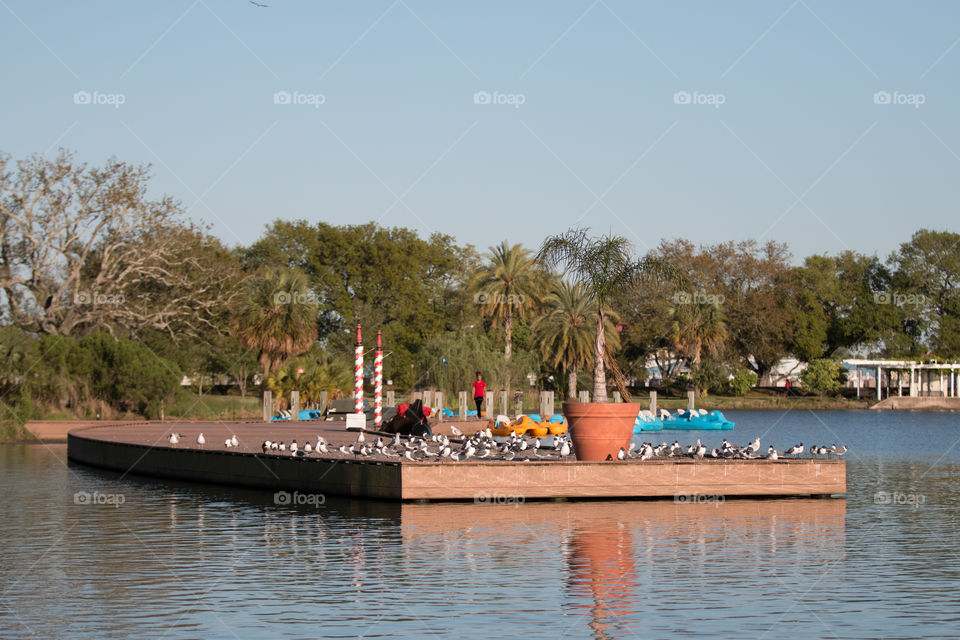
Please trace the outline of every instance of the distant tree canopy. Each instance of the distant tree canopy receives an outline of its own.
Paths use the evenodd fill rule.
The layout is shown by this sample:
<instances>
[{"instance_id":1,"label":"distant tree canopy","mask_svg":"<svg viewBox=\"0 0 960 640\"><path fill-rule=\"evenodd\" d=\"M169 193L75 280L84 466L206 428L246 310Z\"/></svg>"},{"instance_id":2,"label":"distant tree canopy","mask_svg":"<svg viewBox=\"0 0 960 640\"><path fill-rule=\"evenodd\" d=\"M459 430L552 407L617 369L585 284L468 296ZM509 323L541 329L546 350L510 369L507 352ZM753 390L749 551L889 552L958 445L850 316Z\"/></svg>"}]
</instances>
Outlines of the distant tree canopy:
<instances>
[{"instance_id":1,"label":"distant tree canopy","mask_svg":"<svg viewBox=\"0 0 960 640\"><path fill-rule=\"evenodd\" d=\"M312 224L302 220L294 222L278 221L272 224L261 239L242 252L245 268L252 269L267 265L283 265L304 271L323 311L320 320L320 340L333 352L352 350L356 324L360 322L367 332L381 330L391 353L384 363L385 374L401 385L413 384L419 375L411 369L417 354L432 335L461 328L477 317L466 284L477 262L472 247L459 248L450 236L435 234L425 241L410 229L380 227L374 224L336 227L323 222ZM366 334L369 345L373 336Z\"/></svg>"},{"instance_id":2,"label":"distant tree canopy","mask_svg":"<svg viewBox=\"0 0 960 640\"><path fill-rule=\"evenodd\" d=\"M336 226L322 221L274 221L252 245L230 249L185 218L182 206L168 197L149 197L149 168L111 159L98 168L78 163L68 151L49 159L35 155L16 162L0 153L0 391L10 413L29 414L30 403L89 411L101 401L115 410L154 416L183 374L200 382L229 379L244 393L256 380L281 394L299 384L304 398L348 392L356 323L362 324L368 351L381 330L385 348L384 375L399 390L444 383L447 394L464 389L479 368L493 389L526 383L527 377L571 393L584 386L610 363L635 381L648 378L647 362L654 361L667 383L682 380L710 393L723 388L741 395L755 381L771 385L773 368L787 356L815 364L804 381L821 392L833 392L838 357L849 352L896 358L960 359L960 233L919 229L886 258L850 251L795 260L784 243L743 241L697 246L685 239L666 240L644 256L608 251L635 275L650 267L669 278L647 277L642 284L600 268L612 262L581 260L593 245L576 235L555 236L555 261L536 260L532 250L505 240L483 255L439 232L424 238L409 229L368 224ZM593 358L601 309L606 363Z\"/></svg>"}]
</instances>

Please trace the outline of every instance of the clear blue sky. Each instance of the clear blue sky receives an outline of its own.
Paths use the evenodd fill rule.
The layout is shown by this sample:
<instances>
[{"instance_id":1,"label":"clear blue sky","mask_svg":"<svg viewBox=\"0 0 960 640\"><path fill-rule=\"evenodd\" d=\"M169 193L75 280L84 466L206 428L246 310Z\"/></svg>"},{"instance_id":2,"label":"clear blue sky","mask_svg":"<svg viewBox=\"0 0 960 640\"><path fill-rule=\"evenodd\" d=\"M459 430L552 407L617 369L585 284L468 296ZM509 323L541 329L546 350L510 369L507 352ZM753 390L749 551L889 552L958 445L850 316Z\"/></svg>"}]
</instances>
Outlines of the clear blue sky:
<instances>
[{"instance_id":1,"label":"clear blue sky","mask_svg":"<svg viewBox=\"0 0 960 640\"><path fill-rule=\"evenodd\" d=\"M340 224L371 221L447 233L483 249L505 238L535 247L545 235L579 224L627 235L641 251L665 238L686 237L697 243L754 238L787 241L796 256L849 248L885 256L919 227L956 230L960 170L960 11L956 2L749 2L647 3L610 0L519 2L338 2L263 0L261 8L246 0L45 2L0 0L0 51L3 55L2 150L16 157L68 147L95 165L110 157L154 164L153 190L174 196L228 244L251 243L275 218L319 220ZM75 93L108 102L120 93L124 104L75 104ZM508 104L476 104L474 95L485 90ZM275 104L274 95L284 90L307 104Z\"/></svg>"}]
</instances>

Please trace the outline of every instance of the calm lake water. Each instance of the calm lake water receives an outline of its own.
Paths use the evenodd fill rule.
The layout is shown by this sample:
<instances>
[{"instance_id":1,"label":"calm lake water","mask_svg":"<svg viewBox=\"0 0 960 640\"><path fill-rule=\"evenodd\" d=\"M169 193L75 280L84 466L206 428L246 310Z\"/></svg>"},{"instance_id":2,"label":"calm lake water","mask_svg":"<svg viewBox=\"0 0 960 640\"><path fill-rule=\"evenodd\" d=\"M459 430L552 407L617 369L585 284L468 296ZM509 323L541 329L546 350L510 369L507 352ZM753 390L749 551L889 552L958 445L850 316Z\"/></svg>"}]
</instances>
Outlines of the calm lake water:
<instances>
[{"instance_id":1,"label":"calm lake water","mask_svg":"<svg viewBox=\"0 0 960 640\"><path fill-rule=\"evenodd\" d=\"M723 434L664 432L657 439L687 443L701 435L712 447L725 435L741 445L758 435L782 450L792 444L848 444L848 494L845 499L733 500L680 504L670 501L482 504L393 504L334 500L298 507L277 507L270 493L124 477L67 463L65 445L0 445L4 512L0 524L0 638L276 638L363 637L790 638L956 638L960 631L960 413L730 411L737 429Z\"/></svg>"}]
</instances>

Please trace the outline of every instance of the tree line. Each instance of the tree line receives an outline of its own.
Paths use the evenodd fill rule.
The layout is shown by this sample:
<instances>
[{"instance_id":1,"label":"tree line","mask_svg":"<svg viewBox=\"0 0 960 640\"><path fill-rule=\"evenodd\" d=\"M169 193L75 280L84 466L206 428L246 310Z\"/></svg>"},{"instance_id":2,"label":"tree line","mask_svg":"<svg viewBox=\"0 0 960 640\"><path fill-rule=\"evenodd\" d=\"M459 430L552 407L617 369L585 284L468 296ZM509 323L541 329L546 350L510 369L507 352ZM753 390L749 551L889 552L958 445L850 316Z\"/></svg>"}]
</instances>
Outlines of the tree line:
<instances>
[{"instance_id":1,"label":"tree line","mask_svg":"<svg viewBox=\"0 0 960 640\"><path fill-rule=\"evenodd\" d=\"M16 161L0 153L0 398L12 416L31 403L89 414L97 403L154 417L186 374L200 393L226 379L244 396L259 382L283 396L296 387L308 403L325 390L334 397L351 393L355 326L362 323L370 346L377 329L384 333L386 377L397 390L442 385L449 392L466 389L479 369L493 388L554 388L568 394L590 386L599 305L590 292L537 260L537 250L505 241L484 251L438 232L425 239L410 229L276 219L252 245L230 248L188 218L180 202L149 195L150 168L112 159L97 168L80 163L63 149L52 160L36 155ZM809 364L856 353L888 357L957 359L960 355L960 234L921 228L886 258L857 252L807 256L798 265L784 243L744 241L697 246L684 239L667 240L637 260L667 265L676 276L608 293L604 305L609 363L635 384L647 379L647 360L655 360L667 384L692 384L702 391L740 391L756 382L769 385L775 364L790 355Z\"/></svg>"}]
</instances>

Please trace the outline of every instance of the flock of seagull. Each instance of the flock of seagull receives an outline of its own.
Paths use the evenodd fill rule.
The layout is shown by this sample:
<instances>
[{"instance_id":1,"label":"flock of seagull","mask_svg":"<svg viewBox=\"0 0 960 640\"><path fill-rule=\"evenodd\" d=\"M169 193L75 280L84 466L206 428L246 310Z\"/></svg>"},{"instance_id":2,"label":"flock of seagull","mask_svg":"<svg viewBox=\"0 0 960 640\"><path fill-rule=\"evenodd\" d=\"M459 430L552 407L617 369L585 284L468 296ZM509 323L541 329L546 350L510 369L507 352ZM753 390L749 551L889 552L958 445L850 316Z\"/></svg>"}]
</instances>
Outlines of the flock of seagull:
<instances>
[{"instance_id":1,"label":"flock of seagull","mask_svg":"<svg viewBox=\"0 0 960 640\"><path fill-rule=\"evenodd\" d=\"M781 452L776 449L773 445L769 445L765 454L760 453L760 438L756 437L753 442L741 447L736 446L724 438L720 448L708 449L699 439L693 444L683 448L677 440L670 444L663 442L659 446L645 441L638 448L633 442L628 449L621 448L617 457L621 460L632 458L647 460L655 458L686 457L701 459L708 457L716 459L758 459L777 460L781 458L799 458L805 451L803 443L796 444ZM812 457L835 456L843 456L848 450L847 446L838 447L834 444L828 447L813 445L809 447L809 453Z\"/></svg>"},{"instance_id":2,"label":"flock of seagull","mask_svg":"<svg viewBox=\"0 0 960 640\"><path fill-rule=\"evenodd\" d=\"M319 434L315 445L308 441L301 446L296 440L289 442L264 440L261 445L262 453L306 457L314 453L321 455L336 451L343 455L358 458L368 458L376 455L388 458L405 459L412 462L457 462L473 458L478 459L528 462L537 459L565 459L573 454L573 444L566 435L554 436L552 444L544 445L540 438L530 439L514 433L503 441L497 441L488 427L468 437L455 426L450 429L455 440L436 433L428 438L416 436L404 437L399 434L387 439L360 431L354 444L333 447ZM618 460L638 459L642 461L656 459L688 457L698 461L705 458L722 459L756 459L777 460L781 458L799 458L807 451L811 457L842 456L849 450L846 446L811 445L806 451L802 442L780 452L771 444L763 455L760 451L760 438L756 437L750 444L739 447L724 439L720 448L709 449L699 440L685 448L675 441L671 444L663 442L658 445L648 442L630 444L629 448L621 448L616 456ZM235 434L223 441L226 449L239 447L239 440ZM171 433L168 439L171 444L178 444L183 434ZM207 443L202 431L195 440L201 447Z\"/></svg>"}]
</instances>

